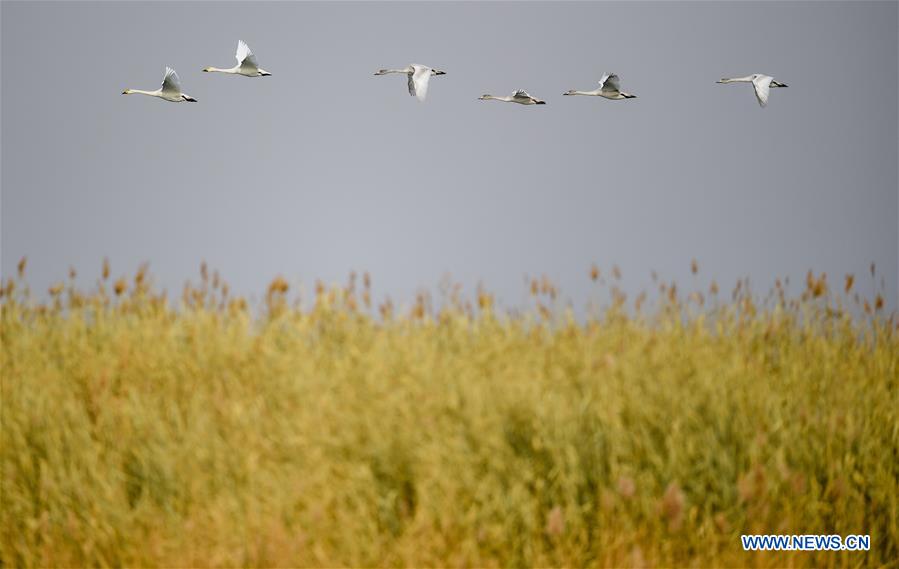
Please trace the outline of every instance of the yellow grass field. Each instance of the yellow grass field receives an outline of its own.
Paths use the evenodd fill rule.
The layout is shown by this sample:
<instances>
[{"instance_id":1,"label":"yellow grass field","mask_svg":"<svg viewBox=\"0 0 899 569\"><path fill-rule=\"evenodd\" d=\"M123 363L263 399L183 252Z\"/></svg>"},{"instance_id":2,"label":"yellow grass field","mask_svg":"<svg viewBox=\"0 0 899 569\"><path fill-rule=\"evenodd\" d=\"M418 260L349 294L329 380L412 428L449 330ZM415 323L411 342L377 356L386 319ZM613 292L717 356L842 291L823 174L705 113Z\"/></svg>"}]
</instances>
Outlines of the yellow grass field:
<instances>
[{"instance_id":1,"label":"yellow grass field","mask_svg":"<svg viewBox=\"0 0 899 569\"><path fill-rule=\"evenodd\" d=\"M611 301L578 317L567 313L552 282L533 280L531 306L501 311L490 294L479 290L469 301L454 287L441 299L423 295L404 308L372 301L368 275L336 288L320 286L302 306L286 280L274 280L259 308L230 296L224 283L204 268L201 280L173 302L154 289L146 272L118 281L105 274L80 291L74 278L39 294L28 294L23 261L19 277L2 284L2 483L0 560L3 567L160 566L378 566L439 567L600 566L899 567L899 331L880 298L854 298L859 283L810 274L800 294L790 295L780 282L766 295L753 295L742 281L734 291L683 291L668 282L647 298L631 299L615 288L616 276L584 271ZM869 552L749 553L740 546L741 533L871 534Z\"/></svg>"}]
</instances>

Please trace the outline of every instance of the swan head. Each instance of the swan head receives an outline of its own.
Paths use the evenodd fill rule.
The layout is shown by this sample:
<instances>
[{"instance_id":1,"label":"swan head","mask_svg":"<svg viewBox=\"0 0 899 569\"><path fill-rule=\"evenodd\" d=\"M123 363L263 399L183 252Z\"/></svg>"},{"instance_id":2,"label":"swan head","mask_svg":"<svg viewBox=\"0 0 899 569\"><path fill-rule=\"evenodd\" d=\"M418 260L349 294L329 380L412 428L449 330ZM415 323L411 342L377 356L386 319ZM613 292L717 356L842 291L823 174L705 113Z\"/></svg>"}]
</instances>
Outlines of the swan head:
<instances>
[{"instance_id":1,"label":"swan head","mask_svg":"<svg viewBox=\"0 0 899 569\"><path fill-rule=\"evenodd\" d=\"M212 71L212 67L207 67L202 70L204 72L210 72Z\"/></svg>"},{"instance_id":2,"label":"swan head","mask_svg":"<svg viewBox=\"0 0 899 569\"><path fill-rule=\"evenodd\" d=\"M189 102L196 102L198 101L194 98L188 95L184 94L182 94L182 97L184 101Z\"/></svg>"},{"instance_id":3,"label":"swan head","mask_svg":"<svg viewBox=\"0 0 899 569\"><path fill-rule=\"evenodd\" d=\"M488 94L484 94L477 99L480 100L488 100L492 98L492 95Z\"/></svg>"},{"instance_id":4,"label":"swan head","mask_svg":"<svg viewBox=\"0 0 899 569\"><path fill-rule=\"evenodd\" d=\"M446 73L444 71L435 69L432 69L432 75L445 75Z\"/></svg>"},{"instance_id":5,"label":"swan head","mask_svg":"<svg viewBox=\"0 0 899 569\"><path fill-rule=\"evenodd\" d=\"M126 89L122 91L123 96L124 95L127 95L132 93L132 90L130 89Z\"/></svg>"},{"instance_id":6,"label":"swan head","mask_svg":"<svg viewBox=\"0 0 899 569\"><path fill-rule=\"evenodd\" d=\"M381 69L374 73L375 77L376 76L384 75L388 73L388 70L384 69Z\"/></svg>"},{"instance_id":7,"label":"swan head","mask_svg":"<svg viewBox=\"0 0 899 569\"><path fill-rule=\"evenodd\" d=\"M564 95L573 95L575 94L575 90L570 90L564 93L562 94Z\"/></svg>"},{"instance_id":8,"label":"swan head","mask_svg":"<svg viewBox=\"0 0 899 569\"><path fill-rule=\"evenodd\" d=\"M271 73L261 69L259 71L259 75L262 76L269 76L273 75Z\"/></svg>"}]
</instances>

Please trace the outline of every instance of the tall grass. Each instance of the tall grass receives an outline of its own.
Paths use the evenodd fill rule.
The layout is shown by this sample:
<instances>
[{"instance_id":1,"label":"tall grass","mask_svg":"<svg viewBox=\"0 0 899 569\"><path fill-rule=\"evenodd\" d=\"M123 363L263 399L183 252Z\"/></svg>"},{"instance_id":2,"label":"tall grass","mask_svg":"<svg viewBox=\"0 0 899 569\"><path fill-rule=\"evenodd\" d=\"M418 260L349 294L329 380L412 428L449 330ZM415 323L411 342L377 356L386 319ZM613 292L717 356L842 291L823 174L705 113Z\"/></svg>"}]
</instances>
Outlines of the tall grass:
<instances>
[{"instance_id":1,"label":"tall grass","mask_svg":"<svg viewBox=\"0 0 899 569\"><path fill-rule=\"evenodd\" d=\"M780 282L766 300L754 297L742 282L728 299L713 289L686 295L665 284L652 305L642 296L632 303L613 286L610 304L580 320L559 307L555 287L545 279L532 281L533 309L503 313L482 289L470 305L455 288L438 307L424 294L407 310L372 305L369 278L340 287L318 287L311 307L296 305L286 280L273 280L258 315L205 268L199 286L187 286L177 307L153 289L143 268L133 279L111 281L108 265L91 293L78 290L73 280L52 287L43 303L29 295L23 277L8 280L2 290L2 477L0 561L2 566L708 566L896 566L899 547L899 333L878 299L850 301L853 281L833 292L825 277L810 274L803 294L792 299ZM742 533L871 534L870 552L744 553L739 538ZM587 276L603 281L596 267Z\"/></svg>"}]
</instances>

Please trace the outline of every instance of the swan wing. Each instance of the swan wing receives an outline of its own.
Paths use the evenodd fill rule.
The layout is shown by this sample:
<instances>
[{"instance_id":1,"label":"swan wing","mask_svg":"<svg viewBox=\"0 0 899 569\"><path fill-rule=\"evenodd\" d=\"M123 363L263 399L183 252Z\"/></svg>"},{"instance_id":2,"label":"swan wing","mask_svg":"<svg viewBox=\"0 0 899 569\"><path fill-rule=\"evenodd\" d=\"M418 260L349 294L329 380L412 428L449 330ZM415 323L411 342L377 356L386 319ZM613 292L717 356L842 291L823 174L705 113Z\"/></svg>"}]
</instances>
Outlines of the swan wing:
<instances>
[{"instance_id":1,"label":"swan wing","mask_svg":"<svg viewBox=\"0 0 899 569\"><path fill-rule=\"evenodd\" d=\"M514 91L512 95L513 98L520 99L527 99L529 100L534 98L525 91L526 90L519 89L515 91Z\"/></svg>"},{"instance_id":2,"label":"swan wing","mask_svg":"<svg viewBox=\"0 0 899 569\"><path fill-rule=\"evenodd\" d=\"M427 67L418 65L413 65L413 72L408 75L408 87L410 95L417 97L419 101L424 101L427 95L429 83L431 75L431 69Z\"/></svg>"},{"instance_id":3,"label":"swan wing","mask_svg":"<svg viewBox=\"0 0 899 569\"><path fill-rule=\"evenodd\" d=\"M165 93L176 94L176 95L181 93L181 86L179 78L176 72L171 67L166 67L165 74L161 90Z\"/></svg>"},{"instance_id":4,"label":"swan wing","mask_svg":"<svg viewBox=\"0 0 899 569\"><path fill-rule=\"evenodd\" d=\"M757 99L761 107L765 107L767 104L769 96L771 82L773 78L768 76L760 76L752 81Z\"/></svg>"},{"instance_id":5,"label":"swan wing","mask_svg":"<svg viewBox=\"0 0 899 569\"><path fill-rule=\"evenodd\" d=\"M605 73L599 83L602 91L607 92L620 92L620 82L619 78L617 74L611 73Z\"/></svg>"},{"instance_id":6,"label":"swan wing","mask_svg":"<svg viewBox=\"0 0 899 569\"><path fill-rule=\"evenodd\" d=\"M254 71L258 70L258 64L254 55L248 46L243 40L239 40L236 52L236 58L239 66L244 70Z\"/></svg>"}]
</instances>

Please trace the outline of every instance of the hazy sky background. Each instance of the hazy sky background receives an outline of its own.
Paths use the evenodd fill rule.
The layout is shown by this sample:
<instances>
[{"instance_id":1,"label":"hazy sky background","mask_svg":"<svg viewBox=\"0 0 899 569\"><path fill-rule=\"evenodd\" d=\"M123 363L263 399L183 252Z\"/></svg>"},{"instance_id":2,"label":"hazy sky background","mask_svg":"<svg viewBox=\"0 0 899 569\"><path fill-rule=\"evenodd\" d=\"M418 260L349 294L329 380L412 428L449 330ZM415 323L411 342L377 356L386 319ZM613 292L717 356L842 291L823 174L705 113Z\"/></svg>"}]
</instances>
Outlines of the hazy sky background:
<instances>
[{"instance_id":1,"label":"hazy sky background","mask_svg":"<svg viewBox=\"0 0 899 569\"><path fill-rule=\"evenodd\" d=\"M83 283L93 282L106 255L118 276L148 260L158 283L176 292L206 259L239 292L259 295L278 273L294 282L343 281L350 270L371 271L377 292L408 300L418 287L434 288L447 271L471 289L481 280L509 306L526 298L523 276L547 273L581 307L592 285L586 275L591 263L620 265L630 291L649 285L651 269L690 288L690 258L700 261L702 283L713 277L727 287L746 274L759 292L784 274L800 281L809 268L829 272L833 283L853 271L870 291L869 262L877 262L891 307L896 305L899 240L897 3L330 3L73 3L2 2L2 273L11 276L21 255L29 256L29 282L41 291L75 265ZM425 104L407 95L404 76L373 77L375 70L416 62L446 70L447 75L434 78ZM175 104L140 96L121 96L123 88L157 89L166 65L174 67L197 104ZM253 79L200 72L204 66L231 67L238 38L246 41L273 77ZM755 73L770 74L790 87L772 91L769 107L761 110L748 84L716 85L717 78ZM604 71L617 72L634 101L561 96L567 89L592 90ZM481 93L507 94L520 87L548 103L531 107L476 100Z\"/></svg>"}]
</instances>

